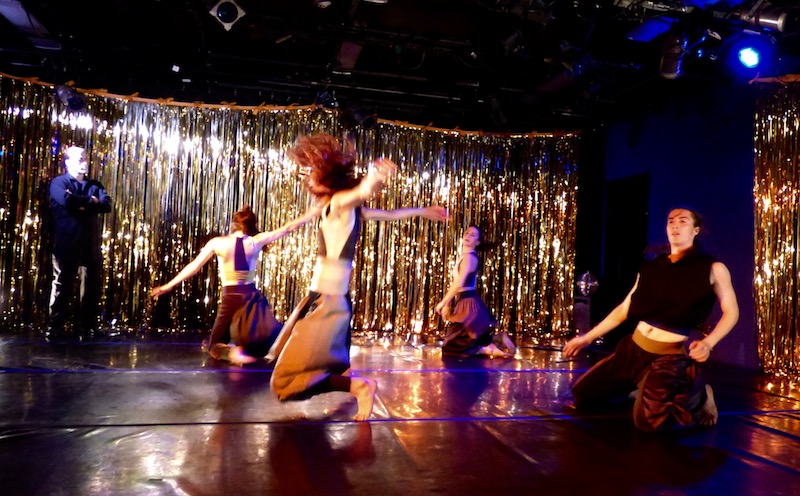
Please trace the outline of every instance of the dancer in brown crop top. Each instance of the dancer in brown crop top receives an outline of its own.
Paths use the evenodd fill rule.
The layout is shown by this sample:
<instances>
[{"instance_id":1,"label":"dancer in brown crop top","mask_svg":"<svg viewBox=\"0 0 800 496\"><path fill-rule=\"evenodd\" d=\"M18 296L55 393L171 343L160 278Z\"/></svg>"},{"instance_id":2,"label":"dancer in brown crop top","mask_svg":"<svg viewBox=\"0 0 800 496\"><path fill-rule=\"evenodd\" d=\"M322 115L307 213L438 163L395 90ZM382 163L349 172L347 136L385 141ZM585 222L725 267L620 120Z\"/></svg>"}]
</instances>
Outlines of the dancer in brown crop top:
<instances>
[{"instance_id":1,"label":"dancer in brown crop top","mask_svg":"<svg viewBox=\"0 0 800 496\"><path fill-rule=\"evenodd\" d=\"M253 362L256 358L265 356L282 326L274 317L265 296L255 287L254 279L257 260L263 247L287 235L319 215L320 208L314 207L304 214L273 231L258 233L256 217L248 205L241 210L234 212L229 235L214 237L201 249L200 253L169 282L152 290L152 297L157 298L196 273L216 254L222 286L222 294L208 344L209 355L216 359L226 360L239 365ZM231 341L235 346L228 346Z\"/></svg>"},{"instance_id":2,"label":"dancer in brown crop top","mask_svg":"<svg viewBox=\"0 0 800 496\"><path fill-rule=\"evenodd\" d=\"M572 357L595 340L614 329L629 317L638 321L634 335L623 338L612 355L599 362L576 381L572 390L577 407L582 408L600 404L635 391L634 420L636 427L646 431L660 430L675 424L712 426L716 423L718 415L711 387L700 380L698 363L706 361L715 345L728 334L738 320L739 310L729 271L725 265L698 251L695 239L700 232L701 218L696 212L683 208L676 208L669 212L666 230L670 246L670 253L643 264L635 284L623 302L589 332L571 339L563 347L562 356ZM723 315L708 335L689 344L687 353L685 345L689 339L689 331L705 321L712 308L715 298L719 303Z\"/></svg>"},{"instance_id":3,"label":"dancer in brown crop top","mask_svg":"<svg viewBox=\"0 0 800 496\"><path fill-rule=\"evenodd\" d=\"M447 220L447 211L441 207L407 208L388 211L363 207L364 203L385 186L385 182L396 172L396 164L387 158L373 162L374 169L362 180L355 177L355 152L350 142L341 143L328 133L300 137L289 155L304 173L305 185L323 207L320 224L319 251L308 295L301 301L287 321L269 354L276 362L270 384L272 390L280 400L302 399L316 394L333 391L349 392L357 399L357 412L353 419L361 421L368 419L372 411L378 384L374 380L349 376L350 328L352 309L349 293L349 282L361 220L396 220L416 216L438 221Z\"/></svg>"}]
</instances>

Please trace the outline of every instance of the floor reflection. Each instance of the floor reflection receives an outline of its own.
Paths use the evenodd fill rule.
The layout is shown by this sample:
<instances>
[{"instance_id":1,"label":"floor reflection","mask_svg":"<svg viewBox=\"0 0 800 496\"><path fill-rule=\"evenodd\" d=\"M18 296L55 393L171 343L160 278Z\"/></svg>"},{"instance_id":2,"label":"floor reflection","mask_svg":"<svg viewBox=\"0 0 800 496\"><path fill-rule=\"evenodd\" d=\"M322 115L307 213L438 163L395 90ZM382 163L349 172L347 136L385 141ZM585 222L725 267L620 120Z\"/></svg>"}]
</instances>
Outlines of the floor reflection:
<instances>
[{"instance_id":1,"label":"floor reflection","mask_svg":"<svg viewBox=\"0 0 800 496\"><path fill-rule=\"evenodd\" d=\"M262 362L241 369L207 360L197 342L168 339L49 344L12 335L0 337L0 475L4 494L165 495L269 494L274 495L451 494L460 496L537 494L648 495L767 494L793 496L800 485L800 401L793 386L751 371L710 363L705 375L715 388L720 414L718 427L647 435L633 429L628 404L596 414L579 416L572 411L569 385L596 357L564 362L557 350L523 349L512 359L442 359L439 349L429 346L356 346L353 350L353 373L378 380L380 386L371 423L350 422L356 403L347 393L330 393L299 402L278 402L269 391L270 366Z\"/></svg>"}]
</instances>

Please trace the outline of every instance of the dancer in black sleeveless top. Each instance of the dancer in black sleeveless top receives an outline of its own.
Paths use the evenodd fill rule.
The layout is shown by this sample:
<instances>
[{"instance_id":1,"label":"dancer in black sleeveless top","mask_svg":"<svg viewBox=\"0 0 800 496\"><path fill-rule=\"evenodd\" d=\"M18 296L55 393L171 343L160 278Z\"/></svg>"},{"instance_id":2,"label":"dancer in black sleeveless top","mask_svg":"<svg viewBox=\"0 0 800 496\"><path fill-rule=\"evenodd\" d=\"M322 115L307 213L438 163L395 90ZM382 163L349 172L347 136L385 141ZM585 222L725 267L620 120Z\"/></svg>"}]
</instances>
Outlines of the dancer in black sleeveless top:
<instances>
[{"instance_id":1,"label":"dancer in black sleeveless top","mask_svg":"<svg viewBox=\"0 0 800 496\"><path fill-rule=\"evenodd\" d=\"M700 251L695 239L700 232L701 218L695 211L678 207L668 213L667 230L670 251L642 265L635 284L623 302L589 332L572 339L563 346L562 355L572 357L599 337L607 333L629 318L638 322L634 334L621 340L613 354L600 361L576 381L572 389L577 408L588 408L629 396L635 397L633 416L636 427L647 432L662 430L675 425L688 426L710 426L717 423L718 413L711 387L702 381L698 364L706 361L715 345L729 333L738 320L739 310L729 271L723 263ZM689 332L704 324L717 300L723 315L710 332L701 339L689 342Z\"/></svg>"}]
</instances>

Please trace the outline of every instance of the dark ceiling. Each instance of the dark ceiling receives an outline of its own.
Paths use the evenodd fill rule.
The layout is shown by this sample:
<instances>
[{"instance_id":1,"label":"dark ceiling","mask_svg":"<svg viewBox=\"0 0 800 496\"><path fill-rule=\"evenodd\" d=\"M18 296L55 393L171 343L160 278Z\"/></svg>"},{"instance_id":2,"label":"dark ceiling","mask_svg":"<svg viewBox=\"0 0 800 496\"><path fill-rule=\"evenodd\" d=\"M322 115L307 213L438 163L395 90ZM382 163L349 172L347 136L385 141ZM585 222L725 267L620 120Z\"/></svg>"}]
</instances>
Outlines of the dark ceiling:
<instances>
[{"instance_id":1,"label":"dark ceiling","mask_svg":"<svg viewBox=\"0 0 800 496\"><path fill-rule=\"evenodd\" d=\"M34 76L57 85L73 80L76 87L182 101L235 102L242 105L322 103L412 123L490 131L522 131L573 128L636 108L662 104L665 99L699 85L745 84L730 74L723 59L725 48L747 28L772 42L780 57L762 75L798 72L797 0L384 0L383 4L365 0L234 0L245 15L226 25L218 19L238 12L229 0L0 0L0 71L16 76ZM677 33L685 40L681 77L669 80L658 74L666 40ZM663 25L669 32L640 35L633 29ZM782 26L767 26L776 12L785 14ZM208 12L218 3L218 16Z\"/></svg>"}]
</instances>

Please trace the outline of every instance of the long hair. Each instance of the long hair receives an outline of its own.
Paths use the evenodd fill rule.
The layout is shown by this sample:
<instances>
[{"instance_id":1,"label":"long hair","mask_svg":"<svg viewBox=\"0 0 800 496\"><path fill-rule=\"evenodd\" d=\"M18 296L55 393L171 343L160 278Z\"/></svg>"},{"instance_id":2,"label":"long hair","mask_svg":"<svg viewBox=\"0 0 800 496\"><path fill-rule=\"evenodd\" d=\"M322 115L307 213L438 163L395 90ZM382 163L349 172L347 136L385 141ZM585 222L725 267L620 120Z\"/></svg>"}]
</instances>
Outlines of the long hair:
<instances>
[{"instance_id":1,"label":"long hair","mask_svg":"<svg viewBox=\"0 0 800 496\"><path fill-rule=\"evenodd\" d=\"M484 236L484 228L474 224L467 227L467 229L471 228L475 228L479 234L478 238L480 242L475 248L475 252L486 252L493 249L499 245L499 243L491 241L487 241Z\"/></svg>"},{"instance_id":2,"label":"long hair","mask_svg":"<svg viewBox=\"0 0 800 496\"><path fill-rule=\"evenodd\" d=\"M250 206L249 205L242 208L242 209L234 213L231 223L231 232L235 232L239 230L243 231L243 233L249 236L252 236L258 233L257 223L257 219Z\"/></svg>"},{"instance_id":3,"label":"long hair","mask_svg":"<svg viewBox=\"0 0 800 496\"><path fill-rule=\"evenodd\" d=\"M305 185L314 196L321 194L313 187L317 185L328 190L324 193L333 193L353 188L359 184L359 179L355 177L355 162L356 156L354 146L348 140L343 144L329 134L322 133L314 135L299 137L294 147L287 151L287 155L301 168L301 173L305 178Z\"/></svg>"}]
</instances>

